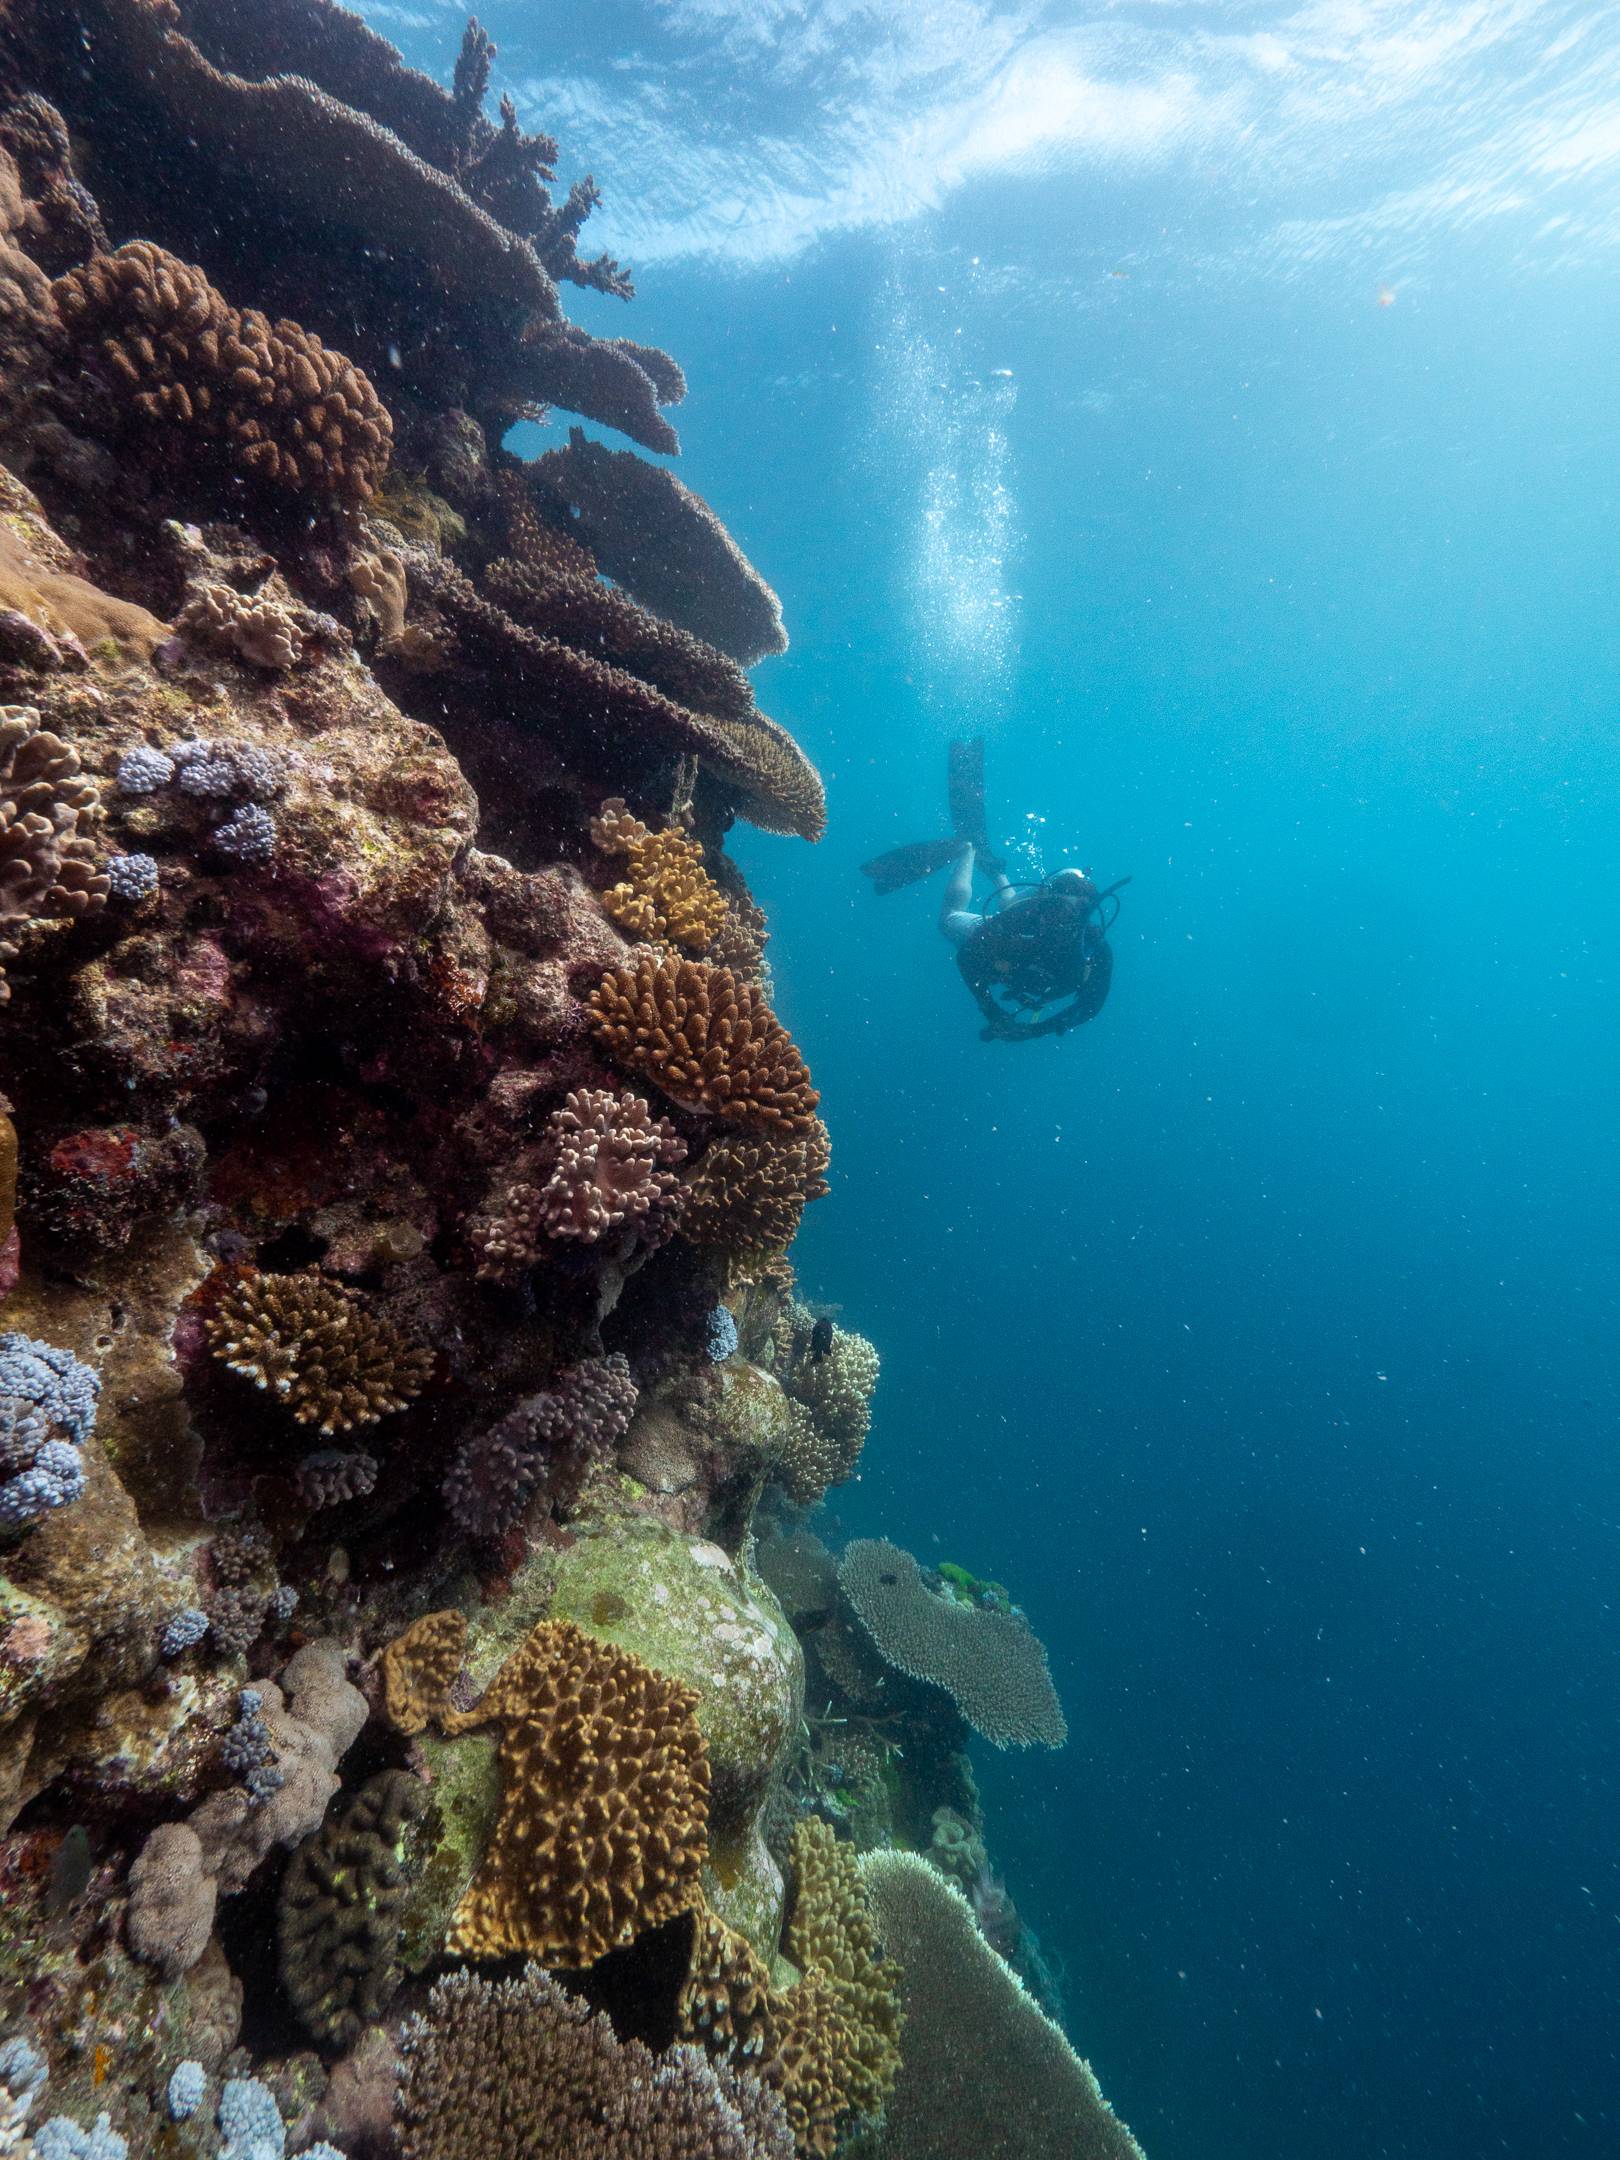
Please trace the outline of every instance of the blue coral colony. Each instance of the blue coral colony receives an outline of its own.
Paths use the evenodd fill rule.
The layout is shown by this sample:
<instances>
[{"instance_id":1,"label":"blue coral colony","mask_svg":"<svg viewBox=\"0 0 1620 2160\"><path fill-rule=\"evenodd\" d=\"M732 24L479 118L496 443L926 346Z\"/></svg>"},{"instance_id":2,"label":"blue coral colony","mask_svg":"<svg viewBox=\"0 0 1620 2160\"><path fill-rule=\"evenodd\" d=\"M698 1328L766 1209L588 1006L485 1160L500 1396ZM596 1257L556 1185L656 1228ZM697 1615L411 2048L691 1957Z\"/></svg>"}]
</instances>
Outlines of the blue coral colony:
<instances>
[{"instance_id":1,"label":"blue coral colony","mask_svg":"<svg viewBox=\"0 0 1620 2160\"><path fill-rule=\"evenodd\" d=\"M1055 1985L993 1864L968 1743L1061 1746L1066 1729L1037 1636L1003 1590L870 1538L830 1552L814 1510L859 1464L879 1369L871 1344L800 1302L788 1248L830 1162L817 1091L770 999L765 922L724 842L733 820L815 840L826 822L821 780L789 732L757 708L747 668L786 643L775 595L683 480L567 425L534 461L501 448L513 422L555 409L670 454L682 374L665 353L571 324L559 288L630 298L621 266L577 251L595 188L552 197L557 145L484 110L493 49L475 22L445 91L328 0L17 0L0 33L0 1148L0 2151L51 2160L769 2156L1136 2153L1062 2029Z\"/></svg>"}]
</instances>

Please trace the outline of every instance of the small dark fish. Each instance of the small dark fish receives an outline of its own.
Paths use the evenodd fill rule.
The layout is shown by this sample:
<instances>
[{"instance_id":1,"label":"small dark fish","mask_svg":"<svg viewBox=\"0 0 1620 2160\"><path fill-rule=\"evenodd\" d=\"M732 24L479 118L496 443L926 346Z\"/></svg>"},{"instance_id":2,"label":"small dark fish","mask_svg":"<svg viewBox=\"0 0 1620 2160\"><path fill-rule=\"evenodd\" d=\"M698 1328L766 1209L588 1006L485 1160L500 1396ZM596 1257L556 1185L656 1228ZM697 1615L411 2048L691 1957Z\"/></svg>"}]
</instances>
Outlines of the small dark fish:
<instances>
[{"instance_id":1,"label":"small dark fish","mask_svg":"<svg viewBox=\"0 0 1620 2160\"><path fill-rule=\"evenodd\" d=\"M75 1825L68 1830L51 1865L45 1903L51 1917L60 1917L84 1894L92 1875L94 1863L87 1830L81 1825Z\"/></svg>"},{"instance_id":2,"label":"small dark fish","mask_svg":"<svg viewBox=\"0 0 1620 2160\"><path fill-rule=\"evenodd\" d=\"M828 1354L832 1346L834 1326L831 1317L823 1316L816 1320L811 1331L809 1346L809 1355L812 1362L820 1363Z\"/></svg>"}]
</instances>

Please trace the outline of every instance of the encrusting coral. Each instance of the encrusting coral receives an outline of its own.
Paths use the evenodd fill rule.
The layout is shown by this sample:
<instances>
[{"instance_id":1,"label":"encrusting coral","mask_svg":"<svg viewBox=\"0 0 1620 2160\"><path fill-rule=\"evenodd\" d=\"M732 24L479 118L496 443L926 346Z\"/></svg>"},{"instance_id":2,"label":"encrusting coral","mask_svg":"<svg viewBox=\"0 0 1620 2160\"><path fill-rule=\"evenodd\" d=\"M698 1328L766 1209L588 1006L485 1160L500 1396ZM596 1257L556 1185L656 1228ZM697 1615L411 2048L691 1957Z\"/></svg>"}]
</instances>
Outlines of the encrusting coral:
<instances>
[{"instance_id":1,"label":"encrusting coral","mask_svg":"<svg viewBox=\"0 0 1620 2160\"><path fill-rule=\"evenodd\" d=\"M467 1618L457 1609L446 1609L424 1615L386 1645L380 1657L386 1715L397 1730L409 1736L418 1733L450 1706L451 1690L465 1659L468 1636Z\"/></svg>"},{"instance_id":2,"label":"encrusting coral","mask_svg":"<svg viewBox=\"0 0 1620 2160\"><path fill-rule=\"evenodd\" d=\"M859 1869L885 1946L899 1966L904 2014L898 2078L887 2111L882 2151L895 2160L977 2160L991 2152L1012 2160L1142 2160L1141 2148L1104 2099L1093 2073L984 1938L962 1893L918 1854L878 1850L862 1857Z\"/></svg>"},{"instance_id":3,"label":"encrusting coral","mask_svg":"<svg viewBox=\"0 0 1620 2160\"><path fill-rule=\"evenodd\" d=\"M219 446L234 471L286 490L364 499L387 465L393 432L390 417L363 371L294 323L231 307L198 270L149 242L134 241L69 272L51 287L60 328L61 364L98 379L117 415L167 441L170 456L186 442Z\"/></svg>"},{"instance_id":4,"label":"encrusting coral","mask_svg":"<svg viewBox=\"0 0 1620 2160\"><path fill-rule=\"evenodd\" d=\"M703 867L703 851L676 826L655 833L630 813L621 798L607 800L591 826L591 838L602 851L627 858L627 878L601 895L609 914L635 938L675 943L700 954L709 948L725 920L727 901Z\"/></svg>"},{"instance_id":5,"label":"encrusting coral","mask_svg":"<svg viewBox=\"0 0 1620 2160\"><path fill-rule=\"evenodd\" d=\"M320 1831L297 1848L283 1876L278 1905L279 1965L283 1986L307 2029L319 2042L342 2049L358 2039L365 2026L381 2016L397 1984L398 1909L404 1886L403 1847L407 1832L428 1801L427 1788L407 1771L385 1770L372 1777L328 1816Z\"/></svg>"},{"instance_id":6,"label":"encrusting coral","mask_svg":"<svg viewBox=\"0 0 1620 2160\"><path fill-rule=\"evenodd\" d=\"M433 1367L432 1353L409 1345L390 1325L368 1311L357 1292L314 1275L281 1276L248 1274L229 1288L206 1325L209 1343L220 1362L274 1396L300 1424L315 1424L326 1434L366 1426L404 1408L419 1393Z\"/></svg>"},{"instance_id":7,"label":"encrusting coral","mask_svg":"<svg viewBox=\"0 0 1620 2160\"><path fill-rule=\"evenodd\" d=\"M17 958L27 932L38 923L83 917L104 905L109 887L104 869L98 868L90 829L98 804L97 789L81 772L77 753L55 734L41 727L38 710L23 706L0 706L0 1003L11 996L4 968Z\"/></svg>"},{"instance_id":8,"label":"encrusting coral","mask_svg":"<svg viewBox=\"0 0 1620 2160\"><path fill-rule=\"evenodd\" d=\"M693 2047L676 2047L656 2056L638 2040L619 2041L608 2022L530 1964L517 1978L494 1982L463 1972L437 1982L424 2013L405 2030L400 2102L403 2160L533 2160L554 2154L574 2160L791 2160L793 2145L779 2101L751 2077L710 2063Z\"/></svg>"},{"instance_id":9,"label":"encrusting coral","mask_svg":"<svg viewBox=\"0 0 1620 2160\"><path fill-rule=\"evenodd\" d=\"M606 976L590 999L591 1021L607 1055L653 1082L676 1103L706 1110L726 1121L754 1129L810 1131L819 1100L803 1058L757 987L740 982L726 970L647 954Z\"/></svg>"},{"instance_id":10,"label":"encrusting coral","mask_svg":"<svg viewBox=\"0 0 1620 2160\"><path fill-rule=\"evenodd\" d=\"M859 1539L847 1546L839 1570L840 1587L883 1659L908 1677L943 1689L975 1729L999 1746L1062 1746L1068 1737L1066 1723L1051 1678L1044 1649L1028 1623L1012 1611L966 1603L930 1589L914 1556L885 1540Z\"/></svg>"},{"instance_id":11,"label":"encrusting coral","mask_svg":"<svg viewBox=\"0 0 1620 2160\"><path fill-rule=\"evenodd\" d=\"M458 1733L492 1721L501 1727L502 1805L490 1849L452 1924L447 1947L464 1956L490 1958L521 1950L553 1966L582 1966L695 1904L706 1840L709 1770L691 1691L624 1653L604 1648L568 1621L539 1622L471 1711L444 1716L445 1729Z\"/></svg>"}]
</instances>

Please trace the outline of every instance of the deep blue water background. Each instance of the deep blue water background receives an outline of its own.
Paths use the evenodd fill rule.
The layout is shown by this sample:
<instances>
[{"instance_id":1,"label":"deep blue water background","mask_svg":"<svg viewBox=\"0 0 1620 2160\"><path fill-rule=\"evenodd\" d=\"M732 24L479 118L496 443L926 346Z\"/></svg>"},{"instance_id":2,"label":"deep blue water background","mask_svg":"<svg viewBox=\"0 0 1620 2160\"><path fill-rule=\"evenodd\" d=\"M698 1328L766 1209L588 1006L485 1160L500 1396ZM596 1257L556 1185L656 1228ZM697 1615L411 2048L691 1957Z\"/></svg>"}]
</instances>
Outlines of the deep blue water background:
<instances>
[{"instance_id":1,"label":"deep blue water background","mask_svg":"<svg viewBox=\"0 0 1620 2160\"><path fill-rule=\"evenodd\" d=\"M1199 214L1168 182L1115 193L1077 180L961 193L920 231L838 241L787 269L656 268L630 315L570 298L576 315L675 350L690 375L682 467L782 592L795 645L757 684L828 772L833 829L821 848L739 834L736 846L772 916L780 1008L811 1057L835 1138L835 1189L801 1237L800 1280L878 1342L885 1374L861 1483L836 1497L836 1528L884 1534L1006 1580L1047 1639L1073 1733L1064 1753L984 1763L995 1855L1025 1913L1068 1968L1073 2033L1154 2160L1440 2160L1620 2152L1617 1638L1616 1035L1620 508L1616 277L1505 262L1486 228L1378 305L1378 264L1285 278L1200 275L1195 245L1110 277L1130 242ZM1130 873L1112 1002L1096 1025L1055 1046L985 1047L932 920L937 891L873 900L856 869L876 849L941 829L945 738L983 725L1003 832L1041 812L1045 858ZM951 673L910 599L929 426L960 401L968 451L1007 368L1008 658ZM888 362L899 314L945 402L908 411ZM1062 261L1065 296L994 281L980 265ZM414 54L444 71L439 29Z\"/></svg>"}]
</instances>

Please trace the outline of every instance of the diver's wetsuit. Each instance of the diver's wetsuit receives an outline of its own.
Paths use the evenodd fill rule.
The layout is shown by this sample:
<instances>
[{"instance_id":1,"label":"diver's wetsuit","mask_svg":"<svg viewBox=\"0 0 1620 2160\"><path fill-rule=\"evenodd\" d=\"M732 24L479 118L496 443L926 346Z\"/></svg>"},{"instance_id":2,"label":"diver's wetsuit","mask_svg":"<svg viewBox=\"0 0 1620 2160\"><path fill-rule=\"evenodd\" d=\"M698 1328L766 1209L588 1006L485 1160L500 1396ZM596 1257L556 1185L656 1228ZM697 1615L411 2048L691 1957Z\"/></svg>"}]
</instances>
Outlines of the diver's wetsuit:
<instances>
[{"instance_id":1,"label":"diver's wetsuit","mask_svg":"<svg viewBox=\"0 0 1620 2160\"><path fill-rule=\"evenodd\" d=\"M1014 888L999 868L992 871L993 893L1003 903L993 912L978 912L970 906L976 857L972 844L965 844L952 869L939 916L940 931L956 949L959 969L986 1021L983 1039L1016 1040L1066 1032L1095 1016L1109 995L1113 955L1095 915L1098 897L1094 886L1075 871L1064 875L1075 880L1073 891L1045 885L1017 900L1004 899Z\"/></svg>"}]
</instances>

